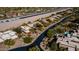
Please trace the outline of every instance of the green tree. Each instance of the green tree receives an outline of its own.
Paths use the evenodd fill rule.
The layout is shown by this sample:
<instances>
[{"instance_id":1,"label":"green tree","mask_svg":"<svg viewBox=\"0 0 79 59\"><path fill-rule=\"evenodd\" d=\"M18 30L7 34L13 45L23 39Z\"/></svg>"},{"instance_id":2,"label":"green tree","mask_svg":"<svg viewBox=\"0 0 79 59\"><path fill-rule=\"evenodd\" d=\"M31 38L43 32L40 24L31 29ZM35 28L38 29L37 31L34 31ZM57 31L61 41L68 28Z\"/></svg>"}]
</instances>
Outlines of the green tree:
<instances>
[{"instance_id":1,"label":"green tree","mask_svg":"<svg viewBox=\"0 0 79 59\"><path fill-rule=\"evenodd\" d=\"M51 29L50 28L47 32L47 35L50 39L54 34L55 36L55 32Z\"/></svg>"},{"instance_id":2,"label":"green tree","mask_svg":"<svg viewBox=\"0 0 79 59\"><path fill-rule=\"evenodd\" d=\"M10 47L11 45L12 47L15 43L15 41L11 39L8 39L4 41L4 44Z\"/></svg>"},{"instance_id":3,"label":"green tree","mask_svg":"<svg viewBox=\"0 0 79 59\"><path fill-rule=\"evenodd\" d=\"M64 28L59 25L60 26L58 26L54 28L55 32L60 33L62 33L66 30Z\"/></svg>"},{"instance_id":4,"label":"green tree","mask_svg":"<svg viewBox=\"0 0 79 59\"><path fill-rule=\"evenodd\" d=\"M16 28L12 30L20 34L22 32L21 29L22 28Z\"/></svg>"},{"instance_id":5,"label":"green tree","mask_svg":"<svg viewBox=\"0 0 79 59\"><path fill-rule=\"evenodd\" d=\"M29 29L29 30L34 33L35 32L37 31L33 28Z\"/></svg>"},{"instance_id":6,"label":"green tree","mask_svg":"<svg viewBox=\"0 0 79 59\"><path fill-rule=\"evenodd\" d=\"M54 22L58 22L59 20L60 19L56 18L52 21Z\"/></svg>"},{"instance_id":7,"label":"green tree","mask_svg":"<svg viewBox=\"0 0 79 59\"><path fill-rule=\"evenodd\" d=\"M58 49L56 42L53 42L51 45L50 49L54 51L57 51Z\"/></svg>"},{"instance_id":8,"label":"green tree","mask_svg":"<svg viewBox=\"0 0 79 59\"><path fill-rule=\"evenodd\" d=\"M41 23L36 23L35 25L38 30L42 31L44 29L44 25Z\"/></svg>"},{"instance_id":9,"label":"green tree","mask_svg":"<svg viewBox=\"0 0 79 59\"><path fill-rule=\"evenodd\" d=\"M24 37L23 40L24 43L31 43L33 39L32 37L28 36L29 37Z\"/></svg>"},{"instance_id":10,"label":"green tree","mask_svg":"<svg viewBox=\"0 0 79 59\"><path fill-rule=\"evenodd\" d=\"M79 18L79 8L78 7L74 7L76 8L73 8L73 13L76 19Z\"/></svg>"},{"instance_id":11,"label":"green tree","mask_svg":"<svg viewBox=\"0 0 79 59\"><path fill-rule=\"evenodd\" d=\"M23 23L22 26L27 26L27 23Z\"/></svg>"},{"instance_id":12,"label":"green tree","mask_svg":"<svg viewBox=\"0 0 79 59\"><path fill-rule=\"evenodd\" d=\"M40 49L36 46L29 48L29 51L40 51Z\"/></svg>"},{"instance_id":13,"label":"green tree","mask_svg":"<svg viewBox=\"0 0 79 59\"><path fill-rule=\"evenodd\" d=\"M36 27L43 27L43 24L39 23L36 23Z\"/></svg>"}]
</instances>

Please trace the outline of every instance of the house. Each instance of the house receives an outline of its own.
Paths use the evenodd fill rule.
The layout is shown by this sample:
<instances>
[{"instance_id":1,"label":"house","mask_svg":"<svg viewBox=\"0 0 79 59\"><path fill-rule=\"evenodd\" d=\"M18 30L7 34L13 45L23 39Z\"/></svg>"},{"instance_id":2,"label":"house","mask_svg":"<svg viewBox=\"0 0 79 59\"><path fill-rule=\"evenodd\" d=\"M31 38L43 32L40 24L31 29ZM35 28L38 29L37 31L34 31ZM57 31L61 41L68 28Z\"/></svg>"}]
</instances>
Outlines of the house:
<instances>
[{"instance_id":1,"label":"house","mask_svg":"<svg viewBox=\"0 0 79 59\"><path fill-rule=\"evenodd\" d=\"M58 37L57 43L60 43L60 47L68 48L68 51L74 51L75 49L75 45L78 51L79 47L79 39L76 37L72 37L74 36L70 37L63 37L65 38L61 37L63 38Z\"/></svg>"},{"instance_id":2,"label":"house","mask_svg":"<svg viewBox=\"0 0 79 59\"><path fill-rule=\"evenodd\" d=\"M10 39L11 38L9 34L7 34L3 33L1 38L4 40Z\"/></svg>"},{"instance_id":3,"label":"house","mask_svg":"<svg viewBox=\"0 0 79 59\"><path fill-rule=\"evenodd\" d=\"M15 34L17 33L11 30L7 30L9 31L1 32L0 33L0 42L4 42L2 41L9 39L15 39L19 37Z\"/></svg>"},{"instance_id":4,"label":"house","mask_svg":"<svg viewBox=\"0 0 79 59\"><path fill-rule=\"evenodd\" d=\"M66 10L67 13L71 14L72 13L72 9L70 9Z\"/></svg>"},{"instance_id":5,"label":"house","mask_svg":"<svg viewBox=\"0 0 79 59\"><path fill-rule=\"evenodd\" d=\"M21 26L21 30L26 33L29 33L30 31L31 30L28 30L32 28L28 26Z\"/></svg>"},{"instance_id":6,"label":"house","mask_svg":"<svg viewBox=\"0 0 79 59\"><path fill-rule=\"evenodd\" d=\"M32 23L27 25L30 27L33 27L33 24Z\"/></svg>"},{"instance_id":7,"label":"house","mask_svg":"<svg viewBox=\"0 0 79 59\"><path fill-rule=\"evenodd\" d=\"M44 23L48 23L50 22L46 21L46 19L41 19L40 22Z\"/></svg>"},{"instance_id":8,"label":"house","mask_svg":"<svg viewBox=\"0 0 79 59\"><path fill-rule=\"evenodd\" d=\"M58 19L62 16L60 15L56 15L52 16L52 18Z\"/></svg>"},{"instance_id":9,"label":"house","mask_svg":"<svg viewBox=\"0 0 79 59\"><path fill-rule=\"evenodd\" d=\"M54 21L56 19L53 17L48 18L52 21Z\"/></svg>"},{"instance_id":10,"label":"house","mask_svg":"<svg viewBox=\"0 0 79 59\"><path fill-rule=\"evenodd\" d=\"M61 18L63 16L59 14L56 16Z\"/></svg>"}]
</instances>

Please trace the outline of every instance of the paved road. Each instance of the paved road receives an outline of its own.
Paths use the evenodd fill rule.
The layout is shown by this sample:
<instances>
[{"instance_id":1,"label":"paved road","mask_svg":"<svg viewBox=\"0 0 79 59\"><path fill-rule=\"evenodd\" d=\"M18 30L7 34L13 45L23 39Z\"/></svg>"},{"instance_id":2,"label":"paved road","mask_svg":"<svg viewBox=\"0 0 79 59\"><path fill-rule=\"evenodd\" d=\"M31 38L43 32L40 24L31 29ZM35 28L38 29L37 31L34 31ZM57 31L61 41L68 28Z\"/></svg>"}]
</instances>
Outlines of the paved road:
<instances>
[{"instance_id":1,"label":"paved road","mask_svg":"<svg viewBox=\"0 0 79 59\"><path fill-rule=\"evenodd\" d=\"M46 32L50 29L53 28L58 25L69 17L71 15L67 16L63 18L58 22L50 25L51 26L48 26L46 30L43 31L33 43L27 46L20 47L9 50L12 51L25 51L29 49L27 48L30 48L34 45L36 45L42 50L40 47L40 44L45 36L46 36Z\"/></svg>"},{"instance_id":2,"label":"paved road","mask_svg":"<svg viewBox=\"0 0 79 59\"><path fill-rule=\"evenodd\" d=\"M28 16L23 16L15 18L7 19L4 20L0 20L0 31L3 31L7 29L15 28L23 24L23 23L27 23L28 21L32 21L32 22L40 18L43 18L52 14L55 13L67 10L68 9L70 8L65 8L67 9L63 9L55 12L45 13L39 14L35 14ZM9 22L6 22L6 20L9 20ZM2 21L4 22L2 23L1 21Z\"/></svg>"}]
</instances>

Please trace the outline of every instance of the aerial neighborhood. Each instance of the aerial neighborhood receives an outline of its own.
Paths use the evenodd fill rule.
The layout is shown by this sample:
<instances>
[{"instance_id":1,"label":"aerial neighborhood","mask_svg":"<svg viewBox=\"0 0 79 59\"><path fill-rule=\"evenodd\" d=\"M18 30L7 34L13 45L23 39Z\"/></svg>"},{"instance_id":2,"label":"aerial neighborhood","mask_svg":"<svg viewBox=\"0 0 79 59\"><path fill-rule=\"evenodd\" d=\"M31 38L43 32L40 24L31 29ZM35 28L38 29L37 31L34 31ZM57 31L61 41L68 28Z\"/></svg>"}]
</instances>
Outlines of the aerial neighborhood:
<instances>
[{"instance_id":1,"label":"aerial neighborhood","mask_svg":"<svg viewBox=\"0 0 79 59\"><path fill-rule=\"evenodd\" d=\"M0 8L0 51L79 51L79 19L78 15L79 17L78 11L79 13L79 8L74 8L62 7L58 8L60 7L49 7L45 8L47 7L40 8L42 7L37 8L31 7L24 8L26 7L21 8L23 7L15 7L17 8L13 7L15 8Z\"/></svg>"}]
</instances>

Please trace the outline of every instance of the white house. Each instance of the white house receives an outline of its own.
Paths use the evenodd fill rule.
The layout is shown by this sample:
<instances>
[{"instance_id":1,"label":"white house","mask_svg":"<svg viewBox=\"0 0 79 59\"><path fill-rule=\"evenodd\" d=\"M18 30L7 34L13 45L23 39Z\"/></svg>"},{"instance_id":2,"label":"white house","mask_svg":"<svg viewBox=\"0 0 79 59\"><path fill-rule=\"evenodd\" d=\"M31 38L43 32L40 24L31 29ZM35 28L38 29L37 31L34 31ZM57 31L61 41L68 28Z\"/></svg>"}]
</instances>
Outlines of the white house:
<instances>
[{"instance_id":1,"label":"white house","mask_svg":"<svg viewBox=\"0 0 79 59\"><path fill-rule=\"evenodd\" d=\"M26 33L29 33L30 32L29 29L32 29L28 26L21 26L21 30Z\"/></svg>"},{"instance_id":2,"label":"white house","mask_svg":"<svg viewBox=\"0 0 79 59\"><path fill-rule=\"evenodd\" d=\"M9 31L1 32L0 33L0 42L4 42L2 41L9 39L15 39L19 37L15 34L17 33L11 30L7 30Z\"/></svg>"},{"instance_id":3,"label":"white house","mask_svg":"<svg viewBox=\"0 0 79 59\"><path fill-rule=\"evenodd\" d=\"M28 24L29 27L33 27L33 22L32 24Z\"/></svg>"}]
</instances>

